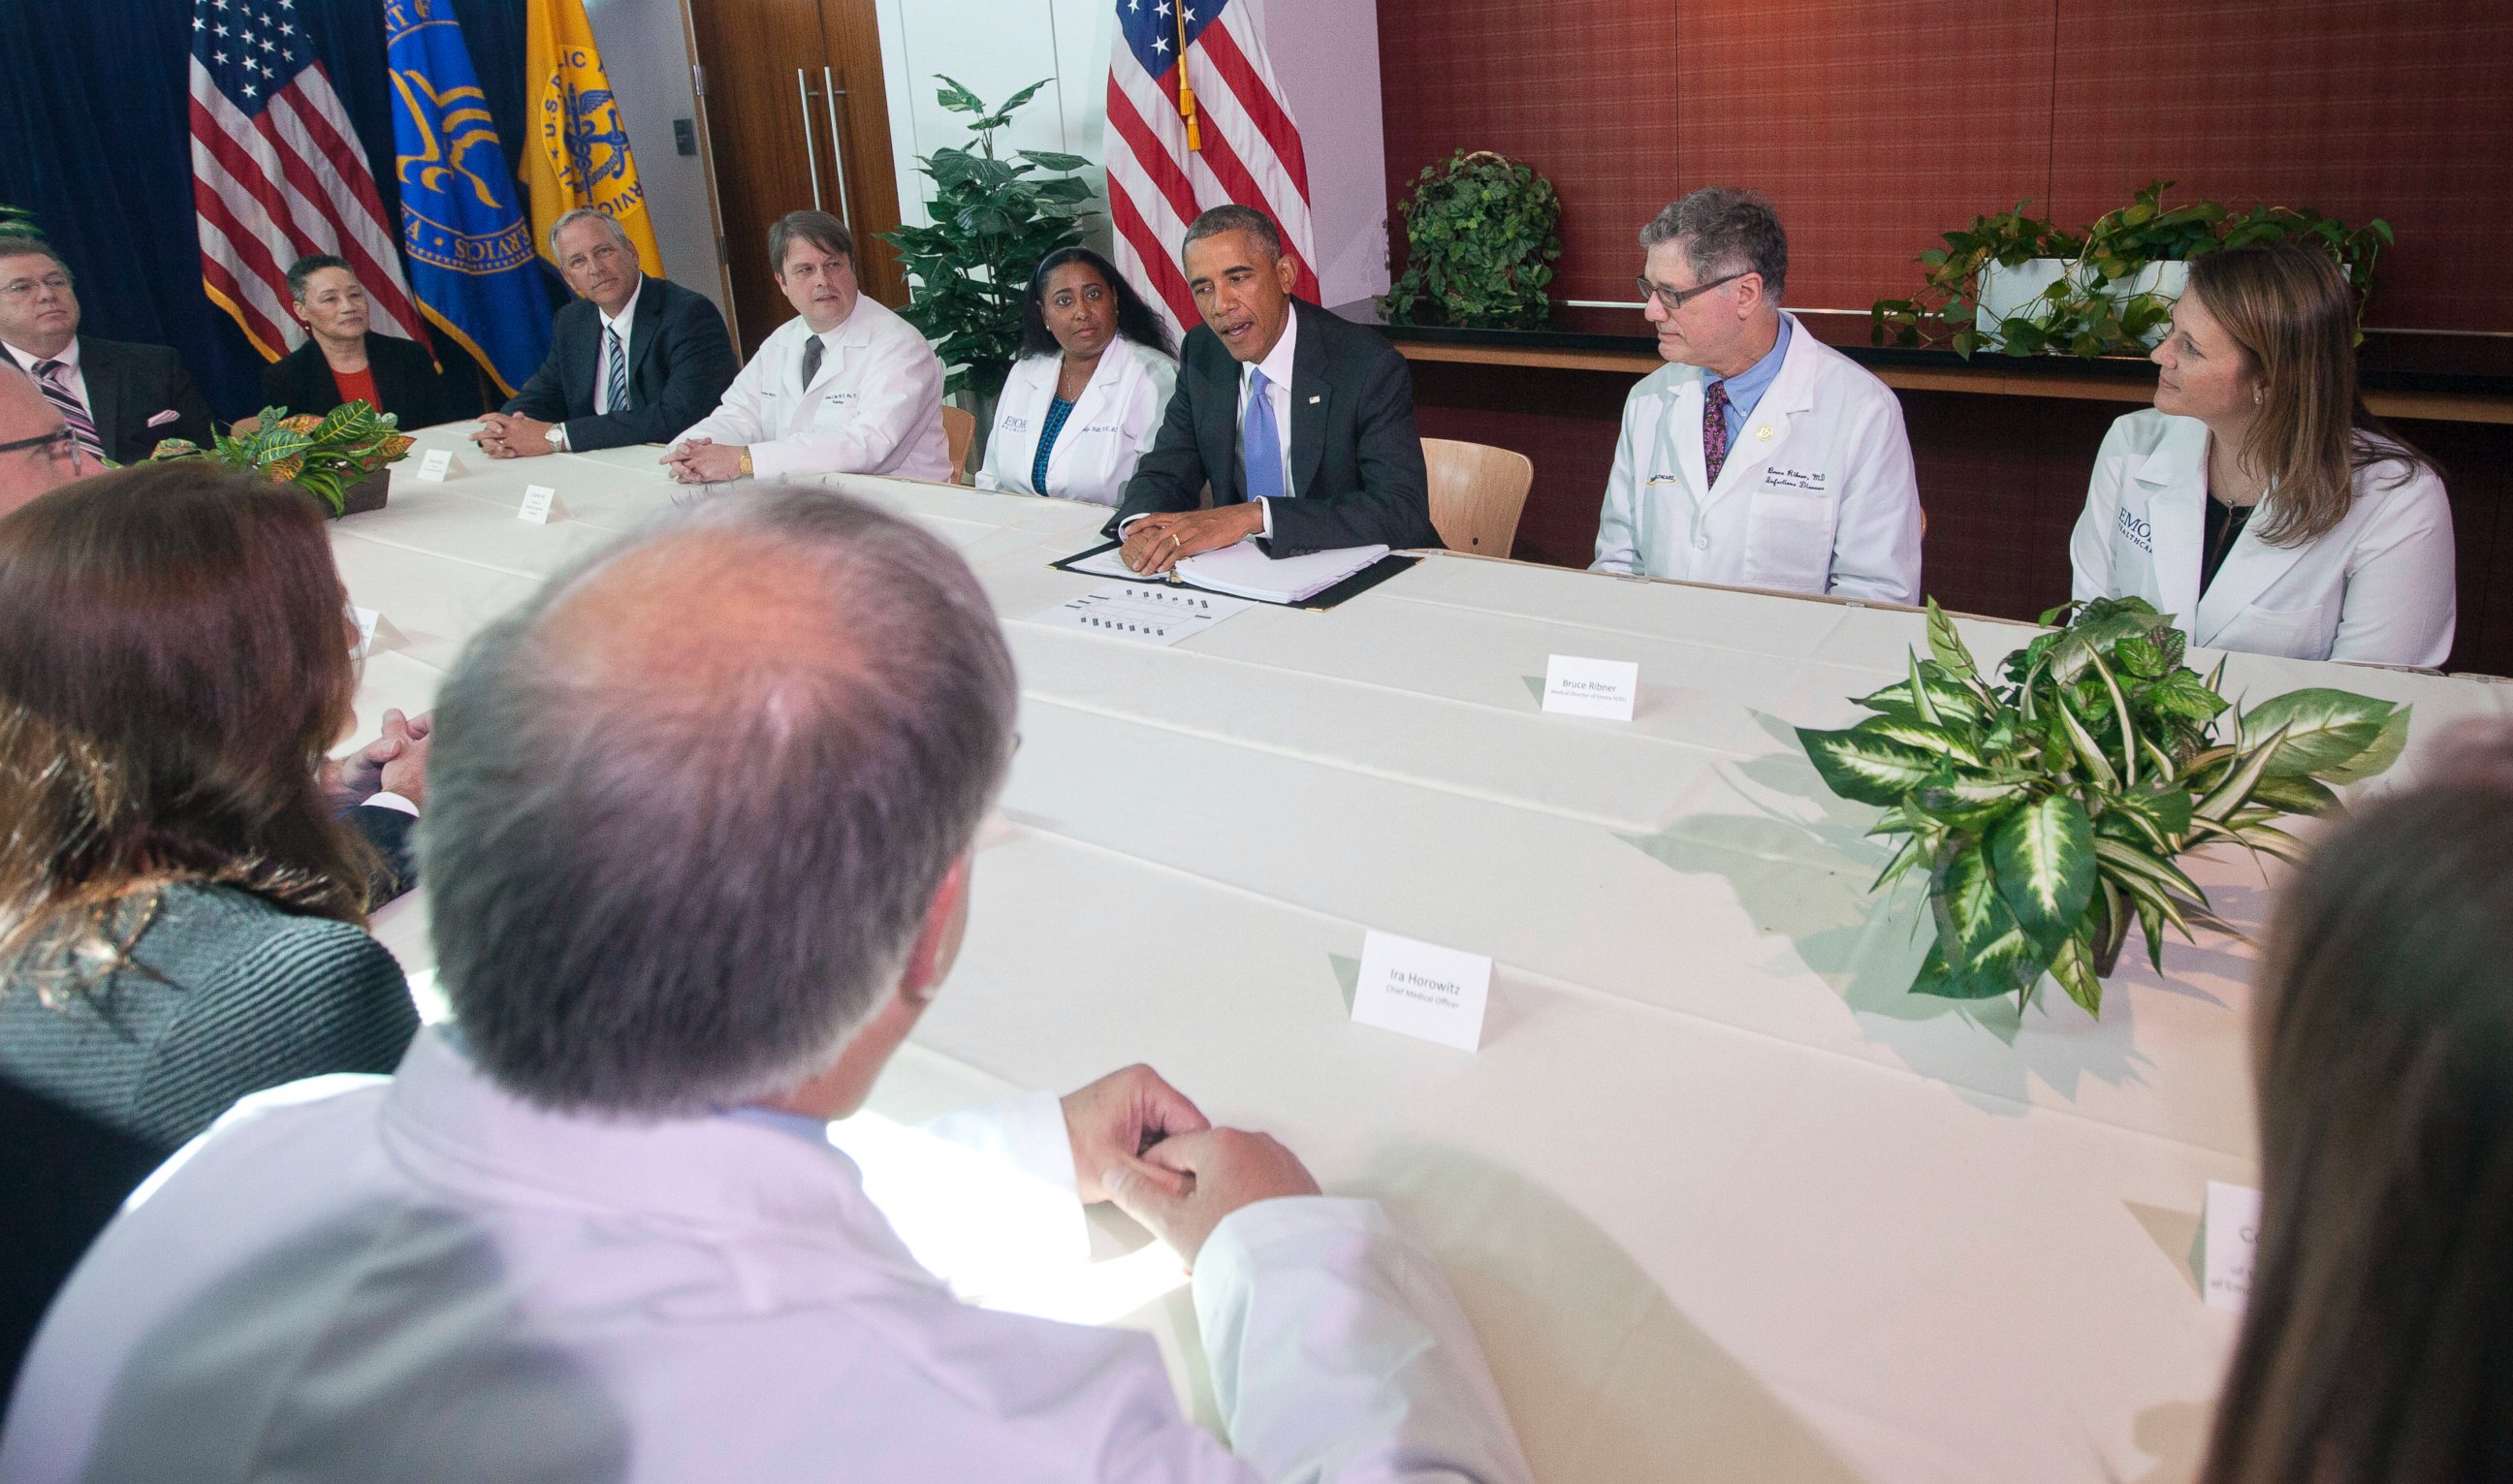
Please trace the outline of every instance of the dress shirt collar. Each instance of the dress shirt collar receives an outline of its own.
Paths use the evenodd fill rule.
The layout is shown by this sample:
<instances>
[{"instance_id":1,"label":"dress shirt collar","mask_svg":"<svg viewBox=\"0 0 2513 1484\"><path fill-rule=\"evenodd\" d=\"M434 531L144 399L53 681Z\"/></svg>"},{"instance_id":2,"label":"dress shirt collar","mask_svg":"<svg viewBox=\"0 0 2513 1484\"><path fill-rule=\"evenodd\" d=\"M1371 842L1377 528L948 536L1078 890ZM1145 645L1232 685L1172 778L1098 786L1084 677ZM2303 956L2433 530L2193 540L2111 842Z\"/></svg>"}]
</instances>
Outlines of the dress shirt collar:
<instances>
[{"instance_id":1,"label":"dress shirt collar","mask_svg":"<svg viewBox=\"0 0 2513 1484\"><path fill-rule=\"evenodd\" d=\"M1789 317L1783 313L1778 319L1778 332L1772 349L1745 371L1725 379L1728 400L1740 419L1749 414L1780 371L1792 335L1792 325ZM1722 379L1714 376L1706 378L1712 382Z\"/></svg>"},{"instance_id":2,"label":"dress shirt collar","mask_svg":"<svg viewBox=\"0 0 2513 1484\"><path fill-rule=\"evenodd\" d=\"M597 309L598 316L604 329L618 332L624 348L629 342L634 319L642 293L642 275L639 284L616 318Z\"/></svg>"},{"instance_id":3,"label":"dress shirt collar","mask_svg":"<svg viewBox=\"0 0 2513 1484\"><path fill-rule=\"evenodd\" d=\"M1253 385L1252 371L1261 370L1271 385L1281 388L1287 403L1289 398L1296 360L1296 345L1299 316L1295 305L1275 345L1258 364L1242 363L1241 377L1244 388Z\"/></svg>"},{"instance_id":4,"label":"dress shirt collar","mask_svg":"<svg viewBox=\"0 0 2513 1484\"><path fill-rule=\"evenodd\" d=\"M5 346L21 369L30 375L34 374L35 368L48 360L60 361L71 373L79 372L81 364L80 341L75 334L60 354L52 357L39 357L11 343Z\"/></svg>"}]
</instances>

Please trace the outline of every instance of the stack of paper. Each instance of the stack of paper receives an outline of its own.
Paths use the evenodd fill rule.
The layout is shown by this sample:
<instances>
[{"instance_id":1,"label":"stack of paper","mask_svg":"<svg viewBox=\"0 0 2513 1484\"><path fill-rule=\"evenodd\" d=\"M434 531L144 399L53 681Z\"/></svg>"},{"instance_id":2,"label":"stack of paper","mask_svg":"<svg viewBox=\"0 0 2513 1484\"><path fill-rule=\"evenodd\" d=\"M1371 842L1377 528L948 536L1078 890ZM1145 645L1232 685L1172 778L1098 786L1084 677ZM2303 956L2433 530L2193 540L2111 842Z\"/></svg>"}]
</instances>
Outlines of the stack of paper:
<instances>
[{"instance_id":1,"label":"stack of paper","mask_svg":"<svg viewBox=\"0 0 2513 1484\"><path fill-rule=\"evenodd\" d=\"M1207 590L1279 605L1300 603L1369 567L1387 555L1389 547L1376 545L1322 551L1296 557L1275 559L1267 557L1253 539L1188 558L1176 565L1182 581Z\"/></svg>"}]
</instances>

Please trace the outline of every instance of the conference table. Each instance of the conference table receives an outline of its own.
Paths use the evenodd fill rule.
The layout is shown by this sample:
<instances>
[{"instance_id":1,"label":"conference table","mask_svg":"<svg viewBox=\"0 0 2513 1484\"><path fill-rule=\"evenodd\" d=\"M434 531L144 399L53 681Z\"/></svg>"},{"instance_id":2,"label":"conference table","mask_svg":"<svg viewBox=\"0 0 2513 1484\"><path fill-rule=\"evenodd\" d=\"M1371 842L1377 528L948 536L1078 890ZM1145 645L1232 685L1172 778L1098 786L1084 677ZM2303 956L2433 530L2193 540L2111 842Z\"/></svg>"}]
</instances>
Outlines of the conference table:
<instances>
[{"instance_id":1,"label":"conference table","mask_svg":"<svg viewBox=\"0 0 2513 1484\"><path fill-rule=\"evenodd\" d=\"M970 562L1004 618L1020 673L1022 748L979 849L972 924L957 970L873 1101L876 1113L914 1119L1023 1088L1068 1089L1134 1060L1151 1063L1218 1121L1276 1133L1334 1193L1379 1197L1429 1239L1476 1328L1540 1480L2178 1480L2196 1472L2238 1316L2203 1303L2198 1241L2208 1182L2257 1183L2246 1043L2255 949L2217 933L2169 944L2160 975L2134 944L2094 1019L2048 986L2030 1008L1907 996L1930 934L1918 884L1870 895L1886 848L1864 835L1877 811L1832 798L1796 747L1792 727L1850 725L1856 697L1899 677L1924 625L1916 612L1437 554L1332 610L1256 606L1166 648L1029 621L1106 581L1048 565L1097 543L1102 509L918 482L835 476L821 482L914 518ZM383 510L339 521L333 545L353 603L383 615L360 692L366 735L385 706L423 710L465 638L562 566L681 499L647 448L488 463L452 427L423 431ZM1357 1025L1349 1011L1369 930L1491 957L1496 965L1479 1051ZM2377 790L2413 776L2453 721L2513 718L2513 686L2475 680L2234 655L2229 694L2332 684L2414 704L2411 750ZM1629 722L1547 715L1538 703L1550 655L1637 662L1640 704ZM1185 1294L1171 1290L1122 1318L1158 1338L1187 1404L1211 1415ZM2263 925L2278 874L2240 854L2199 858L2193 872L2232 923ZM388 907L377 929L430 995L422 902ZM1958 625L1986 662L2035 631L1969 618ZM542 526L517 516L528 483L556 489L565 516ZM456 448L469 467L442 484L417 480L418 454ZM1101 1217L1104 1249L1123 1247L1131 1224Z\"/></svg>"}]
</instances>

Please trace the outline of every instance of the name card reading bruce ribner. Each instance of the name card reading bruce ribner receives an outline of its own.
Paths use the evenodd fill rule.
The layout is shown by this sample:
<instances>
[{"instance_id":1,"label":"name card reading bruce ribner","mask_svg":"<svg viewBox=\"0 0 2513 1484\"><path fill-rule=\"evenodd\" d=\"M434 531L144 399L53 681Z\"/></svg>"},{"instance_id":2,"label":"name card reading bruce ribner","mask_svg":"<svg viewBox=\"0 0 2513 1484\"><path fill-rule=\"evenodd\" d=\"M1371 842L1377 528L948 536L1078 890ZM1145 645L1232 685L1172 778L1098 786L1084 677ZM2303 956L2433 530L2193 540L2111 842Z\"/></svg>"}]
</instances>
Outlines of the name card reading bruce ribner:
<instances>
[{"instance_id":1,"label":"name card reading bruce ribner","mask_svg":"<svg viewBox=\"0 0 2513 1484\"><path fill-rule=\"evenodd\" d=\"M465 475L467 471L452 449L441 449L428 451L421 458L416 476L419 481L439 483Z\"/></svg>"},{"instance_id":2,"label":"name card reading bruce ribner","mask_svg":"<svg viewBox=\"0 0 2513 1484\"><path fill-rule=\"evenodd\" d=\"M1352 1013L1354 1022L1416 1036L1470 1052L1479 1048L1493 967L1493 959L1375 930L1366 935Z\"/></svg>"},{"instance_id":3,"label":"name card reading bruce ribner","mask_svg":"<svg viewBox=\"0 0 2513 1484\"><path fill-rule=\"evenodd\" d=\"M2213 1181L2208 1183L2204 1226L2204 1298L2208 1307L2240 1313L2246 1307L2251 1287L2262 1197L2257 1190Z\"/></svg>"},{"instance_id":4,"label":"name card reading bruce ribner","mask_svg":"<svg viewBox=\"0 0 2513 1484\"><path fill-rule=\"evenodd\" d=\"M526 488L517 518L526 522L544 525L567 518L566 508L552 487L534 485Z\"/></svg>"},{"instance_id":5,"label":"name card reading bruce ribner","mask_svg":"<svg viewBox=\"0 0 2513 1484\"><path fill-rule=\"evenodd\" d=\"M1638 664L1563 655L1549 656L1542 710L1548 713L1623 721L1632 720L1638 693Z\"/></svg>"}]
</instances>

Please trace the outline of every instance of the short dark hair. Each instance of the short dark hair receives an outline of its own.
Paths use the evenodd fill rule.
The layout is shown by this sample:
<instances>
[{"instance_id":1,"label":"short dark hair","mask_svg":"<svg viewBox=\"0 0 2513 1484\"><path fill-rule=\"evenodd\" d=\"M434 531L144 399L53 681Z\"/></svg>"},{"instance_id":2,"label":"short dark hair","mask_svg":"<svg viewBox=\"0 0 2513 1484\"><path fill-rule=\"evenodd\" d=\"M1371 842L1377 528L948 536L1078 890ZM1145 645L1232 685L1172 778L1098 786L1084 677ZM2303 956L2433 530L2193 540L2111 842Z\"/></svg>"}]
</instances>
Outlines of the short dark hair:
<instances>
[{"instance_id":1,"label":"short dark hair","mask_svg":"<svg viewBox=\"0 0 2513 1484\"><path fill-rule=\"evenodd\" d=\"M1775 304L1782 300L1788 266L1786 236L1772 202L1759 191L1705 186L1665 207L1639 234L1640 245L1650 249L1668 242L1683 242L1689 266L1701 283L1731 272L1752 271L1762 278L1765 294Z\"/></svg>"},{"instance_id":2,"label":"short dark hair","mask_svg":"<svg viewBox=\"0 0 2513 1484\"><path fill-rule=\"evenodd\" d=\"M0 257L29 254L39 254L49 258L74 281L74 274L59 252L41 237L21 233L0 234Z\"/></svg>"},{"instance_id":3,"label":"short dark hair","mask_svg":"<svg viewBox=\"0 0 2513 1484\"><path fill-rule=\"evenodd\" d=\"M499 1084L540 1106L650 1117L692 1113L783 1092L823 1068L892 989L943 878L972 840L1010 762L1017 695L1011 655L982 587L952 548L911 521L820 488L765 487L675 511L566 570L469 643L439 694L419 844L441 974L470 1054ZM573 595L615 564L739 561L799 632L680 685L657 686L590 643Z\"/></svg>"},{"instance_id":4,"label":"short dark hair","mask_svg":"<svg viewBox=\"0 0 2513 1484\"><path fill-rule=\"evenodd\" d=\"M1188 228L1181 243L1181 261L1185 246L1198 241L1235 231L1249 232L1273 258L1283 256L1283 239L1278 226L1266 214L1255 208L1237 204L1226 204L1209 209L1201 214Z\"/></svg>"},{"instance_id":5,"label":"short dark hair","mask_svg":"<svg viewBox=\"0 0 2513 1484\"><path fill-rule=\"evenodd\" d=\"M795 240L805 241L824 252L845 256L852 267L857 261L854 238L848 226L834 215L815 209L788 213L772 224L767 237L772 273L781 275L786 255Z\"/></svg>"},{"instance_id":6,"label":"short dark hair","mask_svg":"<svg viewBox=\"0 0 2513 1484\"><path fill-rule=\"evenodd\" d=\"M2513 1450L2513 1425L2500 1409L2513 1355L2513 729L2488 722L2427 752L2422 782L2366 806L2329 834L2280 896L2251 1012L2262 1198L2254 1280L2201 1478L2214 1484L2481 1478L2500 1475Z\"/></svg>"},{"instance_id":7,"label":"short dark hair","mask_svg":"<svg viewBox=\"0 0 2513 1484\"><path fill-rule=\"evenodd\" d=\"M1088 266L1106 284L1117 303L1116 323L1119 335L1175 358L1176 350L1167 322L1131 287L1113 265L1096 252L1078 246L1057 249L1041 259L1022 301L1022 334L1020 352L1021 357L1057 354L1061 347L1044 318L1046 286L1054 269L1070 264Z\"/></svg>"},{"instance_id":8,"label":"short dark hair","mask_svg":"<svg viewBox=\"0 0 2513 1484\"><path fill-rule=\"evenodd\" d=\"M315 273L328 269L340 269L355 274L343 258L336 254L318 254L300 257L287 270L286 277L293 297L299 302L303 300L306 287Z\"/></svg>"}]
</instances>

